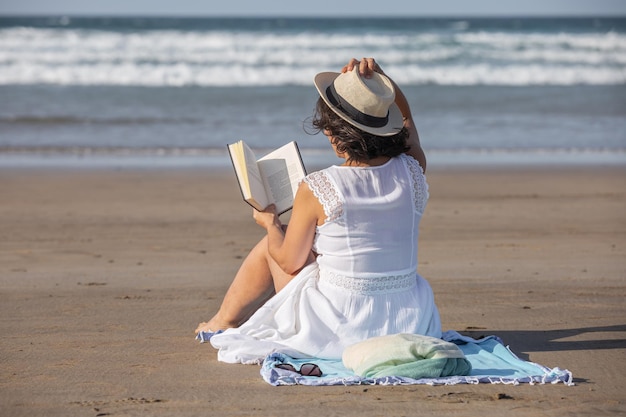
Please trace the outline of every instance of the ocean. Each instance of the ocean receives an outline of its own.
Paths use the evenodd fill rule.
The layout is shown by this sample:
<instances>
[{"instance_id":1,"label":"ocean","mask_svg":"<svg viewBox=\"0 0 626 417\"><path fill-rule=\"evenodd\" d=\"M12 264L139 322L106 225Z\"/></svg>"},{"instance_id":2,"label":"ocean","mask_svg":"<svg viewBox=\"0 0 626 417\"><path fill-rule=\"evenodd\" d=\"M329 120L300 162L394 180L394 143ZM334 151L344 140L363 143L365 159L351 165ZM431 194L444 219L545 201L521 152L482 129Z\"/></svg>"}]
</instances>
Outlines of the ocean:
<instances>
[{"instance_id":1,"label":"ocean","mask_svg":"<svg viewBox=\"0 0 626 417\"><path fill-rule=\"evenodd\" d=\"M0 17L0 166L190 166L225 167L230 164L225 145L243 138L259 155L290 140L297 140L306 165L323 165L336 162L324 136L308 134L307 123L318 97L311 81L318 71L337 71L352 57L374 56L388 74L398 82L409 99L430 165L567 164L626 165L626 18L366 18L344 19L316 18L170 18L58 17Z\"/></svg>"}]
</instances>

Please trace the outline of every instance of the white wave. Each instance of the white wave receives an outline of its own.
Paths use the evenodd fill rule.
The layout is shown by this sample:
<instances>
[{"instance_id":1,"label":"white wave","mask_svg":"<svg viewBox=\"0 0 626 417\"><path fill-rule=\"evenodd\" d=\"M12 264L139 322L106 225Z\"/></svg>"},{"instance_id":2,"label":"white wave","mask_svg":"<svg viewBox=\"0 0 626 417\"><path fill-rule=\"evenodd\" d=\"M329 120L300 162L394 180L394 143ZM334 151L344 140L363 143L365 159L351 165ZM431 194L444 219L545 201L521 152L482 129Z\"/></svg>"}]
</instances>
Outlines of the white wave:
<instances>
[{"instance_id":1,"label":"white wave","mask_svg":"<svg viewBox=\"0 0 626 417\"><path fill-rule=\"evenodd\" d=\"M533 50L511 51L480 51L480 57L487 58L504 62L534 62L539 63L543 62L548 63L568 63L594 65L626 65L626 52L621 54L615 53L608 54L608 53L596 51L573 50L553 49Z\"/></svg>"},{"instance_id":2,"label":"white wave","mask_svg":"<svg viewBox=\"0 0 626 417\"><path fill-rule=\"evenodd\" d=\"M469 45L487 45L491 47L508 49L521 47L548 46L558 46L562 48L613 51L626 51L626 35L614 32L598 33L558 33L554 34L542 33L519 33L489 32L481 31L477 32L461 33L454 36L455 40L462 44Z\"/></svg>"},{"instance_id":3,"label":"white wave","mask_svg":"<svg viewBox=\"0 0 626 417\"><path fill-rule=\"evenodd\" d=\"M468 85L508 85L515 86L538 85L577 85L581 84L598 85L626 84L626 73L625 69L596 68L585 66L575 66L567 65L546 67L542 65L518 65L496 66L485 64L476 65L450 66L443 66L426 68L417 66L411 67L394 77L398 83L411 84Z\"/></svg>"},{"instance_id":4,"label":"white wave","mask_svg":"<svg viewBox=\"0 0 626 417\"><path fill-rule=\"evenodd\" d=\"M438 84L471 85L475 84L518 85L626 84L626 35L611 32L590 34L538 34L486 32L424 33L333 33L313 32L289 33L282 32L174 31L115 32L95 30L12 28L0 30L0 85L16 84L110 85L174 86L191 85L205 86L310 84L313 75L320 71L340 69L348 57L376 56L390 74L407 84Z\"/></svg>"},{"instance_id":5,"label":"white wave","mask_svg":"<svg viewBox=\"0 0 626 417\"><path fill-rule=\"evenodd\" d=\"M304 69L294 70L294 66L282 65L268 65L261 67L246 65L215 65L208 67L197 67L182 63L174 63L167 65L120 63L119 64L81 65L69 65L52 68L44 65L31 65L27 66L11 65L0 68L0 85L23 84L99 85L174 86L251 86L310 85L317 70ZM397 82L406 85L436 84L443 85L576 85L580 84L599 85L626 84L626 72L622 69L600 68L592 68L584 66L565 66L513 65L502 67L479 64L477 65L441 66L428 67L416 66L388 67L388 73L393 74Z\"/></svg>"},{"instance_id":6,"label":"white wave","mask_svg":"<svg viewBox=\"0 0 626 417\"><path fill-rule=\"evenodd\" d=\"M205 170L209 167L229 169L230 161L223 146L218 148L96 148L83 147L63 148L42 148L0 149L0 167L68 167L77 166L93 168L98 167L119 167L123 166L136 167L171 167L198 166ZM518 150L500 149L475 149L435 150L429 151L429 166L442 168L448 166L508 166L609 166L622 167L626 166L626 150L622 149L612 150L575 148L571 149L522 149ZM336 158L326 150L322 151L303 147L301 150L306 166L327 166L336 163Z\"/></svg>"}]
</instances>

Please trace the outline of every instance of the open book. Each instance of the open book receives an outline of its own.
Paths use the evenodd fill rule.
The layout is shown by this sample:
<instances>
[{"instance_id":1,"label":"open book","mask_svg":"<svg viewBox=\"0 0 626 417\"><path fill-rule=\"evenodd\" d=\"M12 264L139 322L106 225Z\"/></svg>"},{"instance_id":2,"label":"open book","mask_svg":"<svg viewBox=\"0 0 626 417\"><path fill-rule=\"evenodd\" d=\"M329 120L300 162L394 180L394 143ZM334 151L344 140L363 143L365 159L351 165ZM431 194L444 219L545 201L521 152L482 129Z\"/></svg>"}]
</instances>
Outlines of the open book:
<instances>
[{"instance_id":1,"label":"open book","mask_svg":"<svg viewBox=\"0 0 626 417\"><path fill-rule=\"evenodd\" d=\"M299 184L306 174L305 168L296 142L292 141L271 152L259 159L244 141L239 141L228 145L229 152L244 200L254 208L261 211L271 204L275 204L279 214L289 210L293 207L293 201Z\"/></svg>"}]
</instances>

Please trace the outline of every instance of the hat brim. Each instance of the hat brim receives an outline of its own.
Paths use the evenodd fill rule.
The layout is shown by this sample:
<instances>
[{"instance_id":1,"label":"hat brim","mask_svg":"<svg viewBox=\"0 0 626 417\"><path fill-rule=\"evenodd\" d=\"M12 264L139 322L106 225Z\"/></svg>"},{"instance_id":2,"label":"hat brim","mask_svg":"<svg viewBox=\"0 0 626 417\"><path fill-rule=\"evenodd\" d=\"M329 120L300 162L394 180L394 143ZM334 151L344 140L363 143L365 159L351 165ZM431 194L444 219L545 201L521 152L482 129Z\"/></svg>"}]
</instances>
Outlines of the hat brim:
<instances>
[{"instance_id":1,"label":"hat brim","mask_svg":"<svg viewBox=\"0 0 626 417\"><path fill-rule=\"evenodd\" d=\"M363 131L379 136L392 136L398 133L404 127L402 114L398 106L393 102L389 108L388 122L385 126L379 127L371 127L357 122L344 113L333 105L327 96L327 89L341 73L334 72L323 72L317 74L314 79L314 83L321 97L330 108L334 112L343 119L352 125Z\"/></svg>"}]
</instances>

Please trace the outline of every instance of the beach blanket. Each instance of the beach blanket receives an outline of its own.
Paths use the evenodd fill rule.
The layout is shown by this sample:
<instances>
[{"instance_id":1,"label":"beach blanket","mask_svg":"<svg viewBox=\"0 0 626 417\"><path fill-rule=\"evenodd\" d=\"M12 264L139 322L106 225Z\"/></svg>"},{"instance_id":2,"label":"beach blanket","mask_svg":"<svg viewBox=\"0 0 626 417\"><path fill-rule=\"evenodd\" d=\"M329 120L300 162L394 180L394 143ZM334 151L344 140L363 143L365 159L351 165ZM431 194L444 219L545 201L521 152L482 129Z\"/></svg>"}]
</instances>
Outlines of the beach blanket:
<instances>
[{"instance_id":1,"label":"beach blanket","mask_svg":"<svg viewBox=\"0 0 626 417\"><path fill-rule=\"evenodd\" d=\"M360 376L344 365L341 359L331 360L316 358L294 358L280 352L271 353L263 361L260 372L263 379L268 383L275 386L284 385L307 385L311 386L328 385L405 385L416 384L439 385L472 384L484 383L517 385L521 383L536 384L557 383L561 382L567 385L574 385L572 372L557 367L549 368L539 364L520 359L496 336L490 336L480 339L474 339L460 334L454 331L448 331L443 333L442 340L456 344L471 365L471 370L468 375L453 375L449 376L416 378L390 375L380 376ZM308 363L316 364L322 372L321 376L306 376L281 365L285 364L292 365L293 369L298 370ZM212 335L207 333L197 335L200 341L208 341Z\"/></svg>"}]
</instances>

